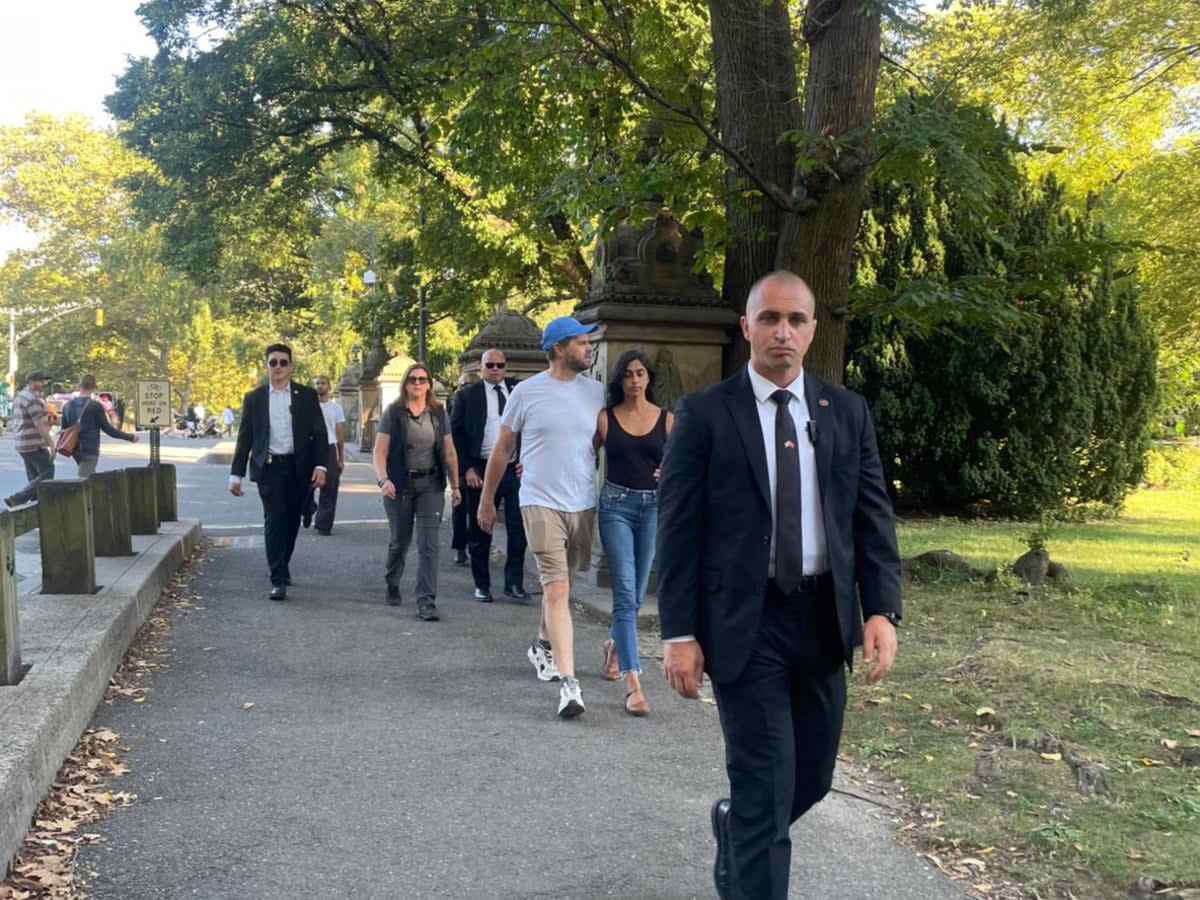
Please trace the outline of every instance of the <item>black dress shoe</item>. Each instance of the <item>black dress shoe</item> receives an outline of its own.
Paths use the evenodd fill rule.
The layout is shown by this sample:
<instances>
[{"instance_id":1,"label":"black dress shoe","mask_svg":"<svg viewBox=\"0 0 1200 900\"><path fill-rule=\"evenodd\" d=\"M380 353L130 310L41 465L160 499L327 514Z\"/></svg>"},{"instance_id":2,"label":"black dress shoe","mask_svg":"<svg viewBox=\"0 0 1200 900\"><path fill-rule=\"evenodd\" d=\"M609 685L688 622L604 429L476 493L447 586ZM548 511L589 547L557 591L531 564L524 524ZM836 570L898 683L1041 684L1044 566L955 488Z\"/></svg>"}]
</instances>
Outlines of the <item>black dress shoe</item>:
<instances>
[{"instance_id":1,"label":"black dress shoe","mask_svg":"<svg viewBox=\"0 0 1200 900\"><path fill-rule=\"evenodd\" d=\"M505 596L517 602L524 602L530 599L529 594L519 585L509 585L504 590Z\"/></svg>"},{"instance_id":2,"label":"black dress shoe","mask_svg":"<svg viewBox=\"0 0 1200 900\"><path fill-rule=\"evenodd\" d=\"M715 889L720 900L728 900L732 896L731 885L731 862L732 852L729 828L730 800L722 797L714 803L711 809L712 828L717 844L717 851L713 871Z\"/></svg>"},{"instance_id":3,"label":"black dress shoe","mask_svg":"<svg viewBox=\"0 0 1200 900\"><path fill-rule=\"evenodd\" d=\"M306 529L311 527L312 521L312 515L307 513L302 516L302 526Z\"/></svg>"},{"instance_id":4,"label":"black dress shoe","mask_svg":"<svg viewBox=\"0 0 1200 900\"><path fill-rule=\"evenodd\" d=\"M402 597L398 587L388 585L386 592L386 601L389 606L398 606L402 604Z\"/></svg>"},{"instance_id":5,"label":"black dress shoe","mask_svg":"<svg viewBox=\"0 0 1200 900\"><path fill-rule=\"evenodd\" d=\"M273 601L283 601L287 599L286 590L286 586L283 584L272 584L269 594L269 599Z\"/></svg>"},{"instance_id":6,"label":"black dress shoe","mask_svg":"<svg viewBox=\"0 0 1200 900\"><path fill-rule=\"evenodd\" d=\"M420 600L418 604L417 618L423 621L437 621L439 617L438 611L435 603L431 600Z\"/></svg>"},{"instance_id":7,"label":"black dress shoe","mask_svg":"<svg viewBox=\"0 0 1200 900\"><path fill-rule=\"evenodd\" d=\"M460 567L465 567L470 565L470 561L466 551L461 549L456 551L456 554L454 560L454 565Z\"/></svg>"},{"instance_id":8,"label":"black dress shoe","mask_svg":"<svg viewBox=\"0 0 1200 900\"><path fill-rule=\"evenodd\" d=\"M323 536L331 536L331 529L319 529L319 527L316 531L317 534Z\"/></svg>"},{"instance_id":9,"label":"black dress shoe","mask_svg":"<svg viewBox=\"0 0 1200 900\"><path fill-rule=\"evenodd\" d=\"M490 588L475 588L473 597L476 601L488 603L493 602L493 597Z\"/></svg>"}]
</instances>

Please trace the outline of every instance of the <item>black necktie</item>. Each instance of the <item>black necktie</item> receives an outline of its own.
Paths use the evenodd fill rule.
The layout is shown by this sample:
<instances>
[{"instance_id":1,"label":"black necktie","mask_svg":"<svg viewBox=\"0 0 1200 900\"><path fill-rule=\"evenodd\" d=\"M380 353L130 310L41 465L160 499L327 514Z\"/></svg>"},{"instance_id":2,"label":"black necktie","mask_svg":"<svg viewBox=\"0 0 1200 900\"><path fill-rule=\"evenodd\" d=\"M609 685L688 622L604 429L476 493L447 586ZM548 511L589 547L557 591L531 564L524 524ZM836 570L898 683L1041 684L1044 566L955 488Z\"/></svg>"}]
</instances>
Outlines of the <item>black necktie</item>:
<instances>
[{"instance_id":1,"label":"black necktie","mask_svg":"<svg viewBox=\"0 0 1200 900\"><path fill-rule=\"evenodd\" d=\"M775 568L775 584L786 596L798 586L803 575L801 507L801 479L798 450L798 443L794 420L789 411L789 404L793 397L790 391L776 390L771 398L777 405L775 426L776 490L775 516L776 521Z\"/></svg>"},{"instance_id":2,"label":"black necktie","mask_svg":"<svg viewBox=\"0 0 1200 900\"><path fill-rule=\"evenodd\" d=\"M494 387L498 401L498 415L502 416L505 410L506 402L506 396L500 384L496 384Z\"/></svg>"}]
</instances>

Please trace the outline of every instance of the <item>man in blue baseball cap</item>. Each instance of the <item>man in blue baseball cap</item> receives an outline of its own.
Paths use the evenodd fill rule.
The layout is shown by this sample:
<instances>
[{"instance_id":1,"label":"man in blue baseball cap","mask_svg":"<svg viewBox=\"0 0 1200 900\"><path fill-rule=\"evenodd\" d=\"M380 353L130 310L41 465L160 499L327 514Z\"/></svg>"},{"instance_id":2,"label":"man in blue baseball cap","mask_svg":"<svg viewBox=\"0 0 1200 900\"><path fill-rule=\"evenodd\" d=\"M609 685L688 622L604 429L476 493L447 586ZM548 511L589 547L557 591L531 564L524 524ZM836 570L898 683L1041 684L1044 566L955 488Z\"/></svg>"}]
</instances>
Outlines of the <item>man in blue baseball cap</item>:
<instances>
[{"instance_id":1,"label":"man in blue baseball cap","mask_svg":"<svg viewBox=\"0 0 1200 900\"><path fill-rule=\"evenodd\" d=\"M520 433L522 466L519 501L529 551L534 555L543 589L540 629L526 654L542 681L560 681L559 717L572 719L585 711L574 665L573 625L569 602L572 574L589 568L596 502L594 437L597 419L604 402L603 384L585 375L593 361L590 336L598 326L585 325L570 317L553 319L544 329L542 343L550 368L516 385L510 395L501 420L500 431L487 463L477 514L478 527L490 534L496 518L495 495Z\"/></svg>"},{"instance_id":2,"label":"man in blue baseball cap","mask_svg":"<svg viewBox=\"0 0 1200 900\"><path fill-rule=\"evenodd\" d=\"M564 316L553 319L545 326L542 339L542 349L549 352L554 346L574 337L593 333L599 325L584 325L571 316Z\"/></svg>"}]
</instances>

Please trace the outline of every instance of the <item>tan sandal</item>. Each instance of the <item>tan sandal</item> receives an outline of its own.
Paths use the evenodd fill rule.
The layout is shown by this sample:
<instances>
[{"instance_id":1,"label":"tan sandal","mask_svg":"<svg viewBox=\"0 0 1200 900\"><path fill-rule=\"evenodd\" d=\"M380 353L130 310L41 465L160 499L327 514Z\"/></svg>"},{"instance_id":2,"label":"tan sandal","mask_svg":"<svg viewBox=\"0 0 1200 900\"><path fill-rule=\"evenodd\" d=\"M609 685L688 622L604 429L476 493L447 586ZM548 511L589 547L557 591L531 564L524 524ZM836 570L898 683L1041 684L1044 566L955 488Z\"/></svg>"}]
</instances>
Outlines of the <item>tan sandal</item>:
<instances>
[{"instance_id":1,"label":"tan sandal","mask_svg":"<svg viewBox=\"0 0 1200 900\"><path fill-rule=\"evenodd\" d=\"M626 712L630 715L636 717L643 717L648 715L650 709L641 689L637 689L628 692L625 697L624 706Z\"/></svg>"},{"instance_id":2,"label":"tan sandal","mask_svg":"<svg viewBox=\"0 0 1200 900\"><path fill-rule=\"evenodd\" d=\"M614 681L618 680L620 676L615 643L612 639L608 639L604 642L603 649L603 656L602 675L605 680Z\"/></svg>"}]
</instances>

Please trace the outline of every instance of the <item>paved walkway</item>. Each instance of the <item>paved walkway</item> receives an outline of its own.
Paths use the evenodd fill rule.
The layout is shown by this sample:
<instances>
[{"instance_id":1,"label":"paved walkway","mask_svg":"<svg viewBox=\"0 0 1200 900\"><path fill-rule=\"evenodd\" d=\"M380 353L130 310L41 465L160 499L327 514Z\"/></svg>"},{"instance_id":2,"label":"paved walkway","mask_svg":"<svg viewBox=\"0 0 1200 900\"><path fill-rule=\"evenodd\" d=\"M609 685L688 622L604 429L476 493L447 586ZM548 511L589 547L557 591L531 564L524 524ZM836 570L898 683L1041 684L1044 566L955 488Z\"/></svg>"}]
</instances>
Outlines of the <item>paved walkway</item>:
<instances>
[{"instance_id":1,"label":"paved walkway","mask_svg":"<svg viewBox=\"0 0 1200 900\"><path fill-rule=\"evenodd\" d=\"M100 707L95 722L120 732L131 771L118 785L141 799L95 826L107 841L84 848L79 862L93 900L356 898L360 900L508 900L514 898L673 900L713 897L708 807L726 788L715 706L676 698L646 659L650 718L635 721L622 712L622 689L599 678L602 623L582 616L575 631L587 714L571 723L556 719L557 686L539 683L523 653L536 627L537 607L472 601L469 570L454 567L443 552L438 624L417 622L411 600L397 610L382 603L382 563L387 535L367 465L348 468L339 523L329 538L302 531L288 603L269 603L260 534L234 525L210 533L217 545L194 586L197 608L175 616L169 665L147 679L148 699ZM891 840L884 809L835 795L794 828L793 896L821 900L951 900L964 896L933 869ZM226 470L212 466L210 479L218 493ZM411 598L412 570L401 588Z\"/></svg>"}]
</instances>

